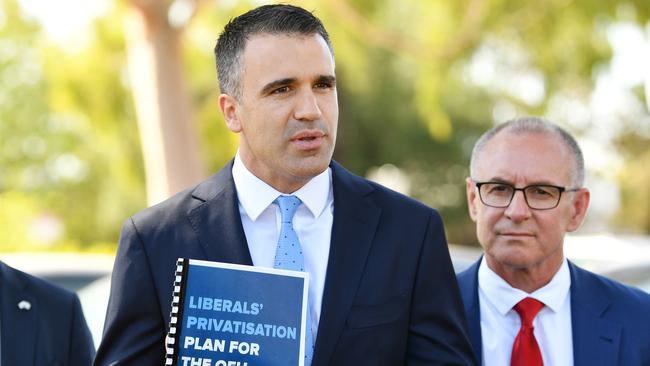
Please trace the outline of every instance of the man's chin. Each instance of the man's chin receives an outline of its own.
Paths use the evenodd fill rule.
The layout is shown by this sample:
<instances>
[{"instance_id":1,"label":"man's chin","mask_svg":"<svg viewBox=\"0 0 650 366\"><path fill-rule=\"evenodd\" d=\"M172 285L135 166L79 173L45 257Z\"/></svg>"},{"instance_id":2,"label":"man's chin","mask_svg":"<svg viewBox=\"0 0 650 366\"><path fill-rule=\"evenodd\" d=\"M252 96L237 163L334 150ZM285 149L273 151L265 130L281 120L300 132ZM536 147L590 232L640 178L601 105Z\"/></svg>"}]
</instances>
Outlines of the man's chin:
<instances>
[{"instance_id":1,"label":"man's chin","mask_svg":"<svg viewBox=\"0 0 650 366\"><path fill-rule=\"evenodd\" d=\"M328 167L328 165L323 165L325 166L304 167L294 170L293 174L298 180L302 180L307 181L317 176L325 171Z\"/></svg>"},{"instance_id":2,"label":"man's chin","mask_svg":"<svg viewBox=\"0 0 650 366\"><path fill-rule=\"evenodd\" d=\"M310 156L296 159L291 169L294 176L299 177L305 179L309 179L314 177L320 174L326 170L329 166L331 158L325 158L321 156Z\"/></svg>"},{"instance_id":3,"label":"man's chin","mask_svg":"<svg viewBox=\"0 0 650 366\"><path fill-rule=\"evenodd\" d=\"M518 246L514 247L511 247L497 251L487 255L488 257L488 261L496 262L500 266L515 269L524 269L535 265L538 260L531 255L530 248L526 249L525 247Z\"/></svg>"}]
</instances>

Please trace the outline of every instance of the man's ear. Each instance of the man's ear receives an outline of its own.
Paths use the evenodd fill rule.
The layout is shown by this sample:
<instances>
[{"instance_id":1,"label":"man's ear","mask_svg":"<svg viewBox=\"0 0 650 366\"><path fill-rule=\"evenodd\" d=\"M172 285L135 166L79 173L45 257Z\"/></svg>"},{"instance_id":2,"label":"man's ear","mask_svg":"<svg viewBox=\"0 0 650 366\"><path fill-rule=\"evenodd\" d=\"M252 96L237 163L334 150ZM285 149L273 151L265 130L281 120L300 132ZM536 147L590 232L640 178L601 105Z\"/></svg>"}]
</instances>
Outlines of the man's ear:
<instances>
[{"instance_id":1,"label":"man's ear","mask_svg":"<svg viewBox=\"0 0 650 366\"><path fill-rule=\"evenodd\" d=\"M479 199L477 192L475 188L475 184L470 177L466 177L466 192L469 214L472 221L476 222L477 210L477 205L480 204Z\"/></svg>"},{"instance_id":2,"label":"man's ear","mask_svg":"<svg viewBox=\"0 0 650 366\"><path fill-rule=\"evenodd\" d=\"M242 131L241 121L240 120L237 111L239 105L235 98L227 94L220 94L218 98L218 103L224 117L225 122L228 128L233 132L238 133Z\"/></svg>"},{"instance_id":3,"label":"man's ear","mask_svg":"<svg viewBox=\"0 0 650 366\"><path fill-rule=\"evenodd\" d=\"M572 203L572 211L571 216L569 222L567 226L567 231L570 232L576 231L582 224L586 215L590 200L590 191L586 188L582 188L574 193L575 196Z\"/></svg>"}]
</instances>

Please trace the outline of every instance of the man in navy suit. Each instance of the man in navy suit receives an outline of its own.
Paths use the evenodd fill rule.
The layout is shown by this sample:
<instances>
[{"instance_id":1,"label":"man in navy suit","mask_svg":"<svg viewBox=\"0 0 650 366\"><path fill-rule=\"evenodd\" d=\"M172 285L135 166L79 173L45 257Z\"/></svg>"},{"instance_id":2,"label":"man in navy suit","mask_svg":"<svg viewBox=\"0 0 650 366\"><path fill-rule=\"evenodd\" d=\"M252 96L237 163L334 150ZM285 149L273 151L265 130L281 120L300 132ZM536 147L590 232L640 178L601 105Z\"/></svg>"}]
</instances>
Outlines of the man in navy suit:
<instances>
[{"instance_id":1,"label":"man in navy suit","mask_svg":"<svg viewBox=\"0 0 650 366\"><path fill-rule=\"evenodd\" d=\"M332 160L338 121L337 91L332 48L328 35L320 21L304 9L288 5L261 6L232 20L220 36L215 49L221 92L219 104L228 128L240 136L239 149L233 161L208 180L130 218L123 227L112 279L112 287L104 333L95 364L160 365L163 361L176 258L185 257L250 265L272 267L278 239L280 214L276 198L290 194L301 199L292 223L304 253L304 270L310 273L309 306L313 353L312 365L475 365L467 333L462 304L449 257L442 222L437 212L416 201L354 175Z\"/></svg>"},{"instance_id":2,"label":"man in navy suit","mask_svg":"<svg viewBox=\"0 0 650 366\"><path fill-rule=\"evenodd\" d=\"M53 285L45 281L22 272L0 262L0 355L1 365L39 366L44 365L75 366L87 366L91 365L95 352L93 341L84 317L78 297L73 293Z\"/></svg>"},{"instance_id":3,"label":"man in navy suit","mask_svg":"<svg viewBox=\"0 0 650 366\"><path fill-rule=\"evenodd\" d=\"M557 126L541 118L531 117L507 122L488 131L476 143L471 157L470 176L465 182L470 215L477 227L477 237L485 253L479 261L458 276L473 345L477 356L485 366L496 365L650 365L650 295L587 271L568 261L563 255L563 241L566 233L577 230L585 217L591 193L584 186L584 166L582 153L574 138Z\"/></svg>"}]
</instances>

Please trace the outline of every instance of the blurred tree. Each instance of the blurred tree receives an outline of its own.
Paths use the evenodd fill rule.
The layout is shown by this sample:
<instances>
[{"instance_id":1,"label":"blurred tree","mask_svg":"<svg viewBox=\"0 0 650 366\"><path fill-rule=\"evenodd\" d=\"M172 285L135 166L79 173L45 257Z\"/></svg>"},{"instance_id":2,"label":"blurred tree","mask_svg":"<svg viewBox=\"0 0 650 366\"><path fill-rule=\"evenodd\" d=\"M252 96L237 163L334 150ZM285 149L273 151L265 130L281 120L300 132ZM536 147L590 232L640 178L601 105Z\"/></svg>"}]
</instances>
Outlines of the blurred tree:
<instances>
[{"instance_id":1,"label":"blurred tree","mask_svg":"<svg viewBox=\"0 0 650 366\"><path fill-rule=\"evenodd\" d=\"M47 94L45 90L46 80L38 49L31 46L39 43L39 26L32 21L23 18L16 2L10 0L0 2L0 71L0 153L0 239L0 249L17 248L23 245L50 245L61 239L61 223L53 222L49 229L44 230L44 235L38 235L38 226L31 225L47 214L48 210L57 211L47 206L51 195L49 188L62 181L75 180L79 165L65 171L59 169L66 165L70 167L79 162L71 155L65 155L67 144L77 138L76 134L56 119L48 117ZM48 135L55 131L56 138L50 139Z\"/></svg>"},{"instance_id":2,"label":"blurred tree","mask_svg":"<svg viewBox=\"0 0 650 366\"><path fill-rule=\"evenodd\" d=\"M187 88L182 64L180 39L183 29L196 9L196 1L186 0L164 1L128 0L128 8L124 17L126 36L128 62L132 89L143 150L143 155L145 166L148 203L155 204L186 187L198 182L204 175L198 147L198 139L194 126L194 120L190 97Z\"/></svg>"},{"instance_id":3,"label":"blurred tree","mask_svg":"<svg viewBox=\"0 0 650 366\"><path fill-rule=\"evenodd\" d=\"M642 135L630 131L618 139L619 146L625 152L626 162L624 169L622 169L619 176L621 185L621 210L615 218L615 222L621 231L636 233L641 232L650 233L650 182L650 138L650 134Z\"/></svg>"},{"instance_id":4,"label":"blurred tree","mask_svg":"<svg viewBox=\"0 0 650 366\"><path fill-rule=\"evenodd\" d=\"M121 33L116 33L114 25L118 18L117 12L108 15L86 34L90 40L85 46L67 49L49 41L35 23L20 12L15 0L0 1L4 22L0 24L0 77L2 81L0 108L0 242L0 250L27 249L113 247L124 218L144 205L144 190L137 130L131 125L134 119L129 94L124 82L124 45Z\"/></svg>"}]
</instances>

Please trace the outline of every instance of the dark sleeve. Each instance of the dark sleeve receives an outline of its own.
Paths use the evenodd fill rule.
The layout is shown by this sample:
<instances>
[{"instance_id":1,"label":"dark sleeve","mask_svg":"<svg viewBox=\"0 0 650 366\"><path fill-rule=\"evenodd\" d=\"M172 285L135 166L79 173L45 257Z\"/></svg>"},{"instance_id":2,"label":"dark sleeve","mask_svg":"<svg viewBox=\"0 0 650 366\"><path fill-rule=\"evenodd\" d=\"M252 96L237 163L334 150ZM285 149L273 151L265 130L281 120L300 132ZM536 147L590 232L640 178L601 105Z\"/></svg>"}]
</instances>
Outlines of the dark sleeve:
<instances>
[{"instance_id":1,"label":"dark sleeve","mask_svg":"<svg viewBox=\"0 0 650 366\"><path fill-rule=\"evenodd\" d=\"M75 294L73 299L72 308L72 323L70 337L69 366L88 366L92 364L95 353L95 349L92 337L84 316L78 296Z\"/></svg>"},{"instance_id":2,"label":"dark sleeve","mask_svg":"<svg viewBox=\"0 0 650 366\"><path fill-rule=\"evenodd\" d=\"M111 280L111 290L102 340L98 350L94 365L163 365L165 353L164 340L166 329L159 304L149 263L142 241L133 220L129 219L123 226Z\"/></svg>"},{"instance_id":3,"label":"dark sleeve","mask_svg":"<svg viewBox=\"0 0 650 366\"><path fill-rule=\"evenodd\" d=\"M411 365L477 365L471 346L467 330L467 324L459 291L449 254L442 221L437 212L432 211L419 258L416 281L413 293L406 364Z\"/></svg>"}]
</instances>

